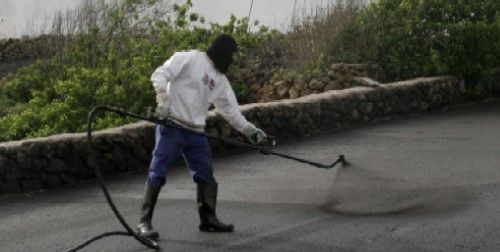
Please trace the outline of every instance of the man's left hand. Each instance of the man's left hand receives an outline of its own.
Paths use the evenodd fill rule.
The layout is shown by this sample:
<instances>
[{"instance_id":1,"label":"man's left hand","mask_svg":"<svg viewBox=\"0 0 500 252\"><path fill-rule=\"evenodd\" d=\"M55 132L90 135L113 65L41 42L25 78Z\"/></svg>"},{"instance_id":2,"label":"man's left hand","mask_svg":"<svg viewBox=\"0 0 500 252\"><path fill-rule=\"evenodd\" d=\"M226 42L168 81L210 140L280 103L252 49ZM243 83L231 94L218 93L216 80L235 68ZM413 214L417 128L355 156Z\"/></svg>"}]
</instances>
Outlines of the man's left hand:
<instances>
[{"instance_id":1,"label":"man's left hand","mask_svg":"<svg viewBox=\"0 0 500 252\"><path fill-rule=\"evenodd\" d=\"M257 145L261 144L262 143L266 140L267 136L265 132L251 124L246 128L242 131L242 132L252 144Z\"/></svg>"}]
</instances>

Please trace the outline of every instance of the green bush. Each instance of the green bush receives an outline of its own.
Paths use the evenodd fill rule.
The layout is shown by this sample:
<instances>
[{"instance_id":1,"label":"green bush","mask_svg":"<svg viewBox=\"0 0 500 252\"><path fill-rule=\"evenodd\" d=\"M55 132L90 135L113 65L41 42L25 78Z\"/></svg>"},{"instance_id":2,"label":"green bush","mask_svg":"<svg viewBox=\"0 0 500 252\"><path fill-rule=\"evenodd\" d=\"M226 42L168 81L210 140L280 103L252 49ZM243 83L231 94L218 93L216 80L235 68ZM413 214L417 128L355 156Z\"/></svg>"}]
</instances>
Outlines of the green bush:
<instances>
[{"instance_id":1,"label":"green bush","mask_svg":"<svg viewBox=\"0 0 500 252\"><path fill-rule=\"evenodd\" d=\"M378 63L382 66L390 79L396 80L425 75L454 74L463 76L471 88L481 83L484 73L493 67L500 65L499 41L500 31L500 2L487 0L460 0L456 1L438 0L380 0L372 4L362 12L356 21L338 33L333 35L341 43L350 45L342 56L349 56L357 60L362 59Z\"/></svg>"},{"instance_id":2,"label":"green bush","mask_svg":"<svg viewBox=\"0 0 500 252\"><path fill-rule=\"evenodd\" d=\"M205 49L216 36L222 33L231 33L242 47L240 54L245 54L246 49L254 46L268 38L268 30L264 28L254 33L248 33L248 23L246 19L237 20L233 15L227 24L212 24L208 27L202 24L203 19L195 14L187 15L192 3L188 0L184 5L175 5L176 17L172 20L157 20L148 24L147 29L133 30L134 24L141 22L136 6L143 5L145 1L123 1L122 5L110 8L105 16L110 19L101 24L95 23L84 33L74 36L63 53L48 60L42 60L18 71L0 81L0 103L11 107L0 110L0 141L14 140L29 137L37 137L68 132L81 132L85 130L87 114L94 105L108 105L123 108L134 113L145 113L148 108L155 106L154 92L149 79L153 70L171 56L175 51L194 48ZM115 115L107 115L96 120L95 127L99 129L117 126L131 121ZM249 90L235 83L237 97L243 101ZM153 5L156 1L146 1Z\"/></svg>"},{"instance_id":3,"label":"green bush","mask_svg":"<svg viewBox=\"0 0 500 252\"><path fill-rule=\"evenodd\" d=\"M445 69L449 72L455 74L461 74L467 82L475 84L476 91L483 91L482 89L486 72L494 67L500 66L500 22L489 24L483 21L472 24L457 24L448 26L449 36L442 41L444 45L442 49L441 54L436 65L443 64Z\"/></svg>"},{"instance_id":4,"label":"green bush","mask_svg":"<svg viewBox=\"0 0 500 252\"><path fill-rule=\"evenodd\" d=\"M196 48L205 50L214 37L222 33L231 33L236 39L241 47L229 76L239 100L245 102L253 95L245 83L249 77L253 83L263 81L250 74L278 77L290 72L283 67L292 67L301 74L313 76L332 62L368 62L377 63L383 67L389 79L396 80L426 75L454 74L463 76L469 88L479 93L485 92L485 72L500 65L500 2L488 0L379 0L364 8L358 8L356 4L337 5L323 16L307 19L303 25L295 27L289 34L280 34L263 27L256 32L248 32L249 24L247 18L239 19L232 16L226 24L205 24L204 19L195 13L189 13L191 1L174 6L175 16L169 19L156 19L138 13L142 10L150 10L158 0L125 0L118 6L109 6L95 11L100 14L99 23L85 21L81 32L67 37L57 55L47 60L42 60L0 80L0 141L42 136L66 132L80 132L85 130L87 112L95 105L109 105L123 108L136 113L144 113L148 107L155 107L154 94L149 78L153 70L171 56L175 51ZM114 115L107 115L98 119L95 127L100 129L119 125L130 121ZM245 75L239 72L241 68L249 74Z\"/></svg>"}]
</instances>

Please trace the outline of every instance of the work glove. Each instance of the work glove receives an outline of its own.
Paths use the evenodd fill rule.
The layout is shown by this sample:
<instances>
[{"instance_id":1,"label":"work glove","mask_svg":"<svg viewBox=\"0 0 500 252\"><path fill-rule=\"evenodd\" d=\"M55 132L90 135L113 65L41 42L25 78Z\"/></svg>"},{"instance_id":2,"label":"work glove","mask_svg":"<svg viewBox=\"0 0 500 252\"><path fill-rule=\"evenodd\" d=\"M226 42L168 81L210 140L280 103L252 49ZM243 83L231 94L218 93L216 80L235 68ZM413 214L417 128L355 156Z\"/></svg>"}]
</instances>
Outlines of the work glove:
<instances>
[{"instance_id":1,"label":"work glove","mask_svg":"<svg viewBox=\"0 0 500 252\"><path fill-rule=\"evenodd\" d=\"M166 119L167 119L170 114L170 108L169 110L170 102L166 90L162 89L157 89L156 92L156 96L157 106L155 110L154 117L155 117L161 120Z\"/></svg>"},{"instance_id":2,"label":"work glove","mask_svg":"<svg viewBox=\"0 0 500 252\"><path fill-rule=\"evenodd\" d=\"M262 130L256 127L252 124L249 124L242 132L251 143L255 145L258 145L262 143L266 140L267 136L265 132Z\"/></svg>"}]
</instances>

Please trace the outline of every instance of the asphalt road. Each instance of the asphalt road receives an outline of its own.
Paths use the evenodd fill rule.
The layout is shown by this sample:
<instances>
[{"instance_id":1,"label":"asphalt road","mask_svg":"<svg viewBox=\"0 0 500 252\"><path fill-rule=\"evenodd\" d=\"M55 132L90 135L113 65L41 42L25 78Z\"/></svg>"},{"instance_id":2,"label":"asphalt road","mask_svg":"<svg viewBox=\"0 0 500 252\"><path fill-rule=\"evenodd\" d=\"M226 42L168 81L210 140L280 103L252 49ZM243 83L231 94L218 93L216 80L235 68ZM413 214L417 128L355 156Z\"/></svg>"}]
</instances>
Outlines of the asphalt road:
<instances>
[{"instance_id":1,"label":"asphalt road","mask_svg":"<svg viewBox=\"0 0 500 252\"><path fill-rule=\"evenodd\" d=\"M197 229L198 222L195 199L195 186L184 167L179 167L170 174L167 185L162 191L155 214L155 225L161 234L161 245L165 251L458 251L500 251L500 101L487 104L467 106L428 115L365 126L333 134L294 141L280 146L278 150L326 163L336 158L336 153L345 153L350 165L330 170L323 170L280 158L264 156L250 152L238 155L215 158L215 167L220 189L218 212L221 220L234 223L236 232L228 234L214 234L200 233ZM66 251L94 235L106 231L121 230L96 184L89 184L78 187L26 195L9 195L0 197L0 251ZM110 189L119 208L132 226L136 224L145 173L109 181ZM133 239L125 237L110 237L95 243L82 251L149 251Z\"/></svg>"}]
</instances>

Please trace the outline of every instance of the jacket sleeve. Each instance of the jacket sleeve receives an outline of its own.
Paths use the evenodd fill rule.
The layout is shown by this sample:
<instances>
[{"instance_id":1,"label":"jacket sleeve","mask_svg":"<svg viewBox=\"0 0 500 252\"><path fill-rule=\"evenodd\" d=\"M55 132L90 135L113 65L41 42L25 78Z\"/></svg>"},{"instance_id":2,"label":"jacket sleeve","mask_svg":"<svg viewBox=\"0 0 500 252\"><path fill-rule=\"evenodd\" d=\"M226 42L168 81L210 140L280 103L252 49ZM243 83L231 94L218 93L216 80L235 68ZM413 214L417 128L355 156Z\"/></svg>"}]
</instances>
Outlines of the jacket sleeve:
<instances>
[{"instance_id":1,"label":"jacket sleeve","mask_svg":"<svg viewBox=\"0 0 500 252\"><path fill-rule=\"evenodd\" d=\"M232 127L241 132L252 124L247 121L245 117L241 114L236 97L229 83L224 76L224 84L225 86L213 103L216 108L216 112L222 115L223 117Z\"/></svg>"},{"instance_id":2,"label":"jacket sleeve","mask_svg":"<svg viewBox=\"0 0 500 252\"><path fill-rule=\"evenodd\" d=\"M162 65L155 70L151 76L151 80L156 91L157 90L167 90L167 83L171 80L175 79L181 72L184 67L188 64L189 58L189 54L186 52L177 52L169 59Z\"/></svg>"}]
</instances>

